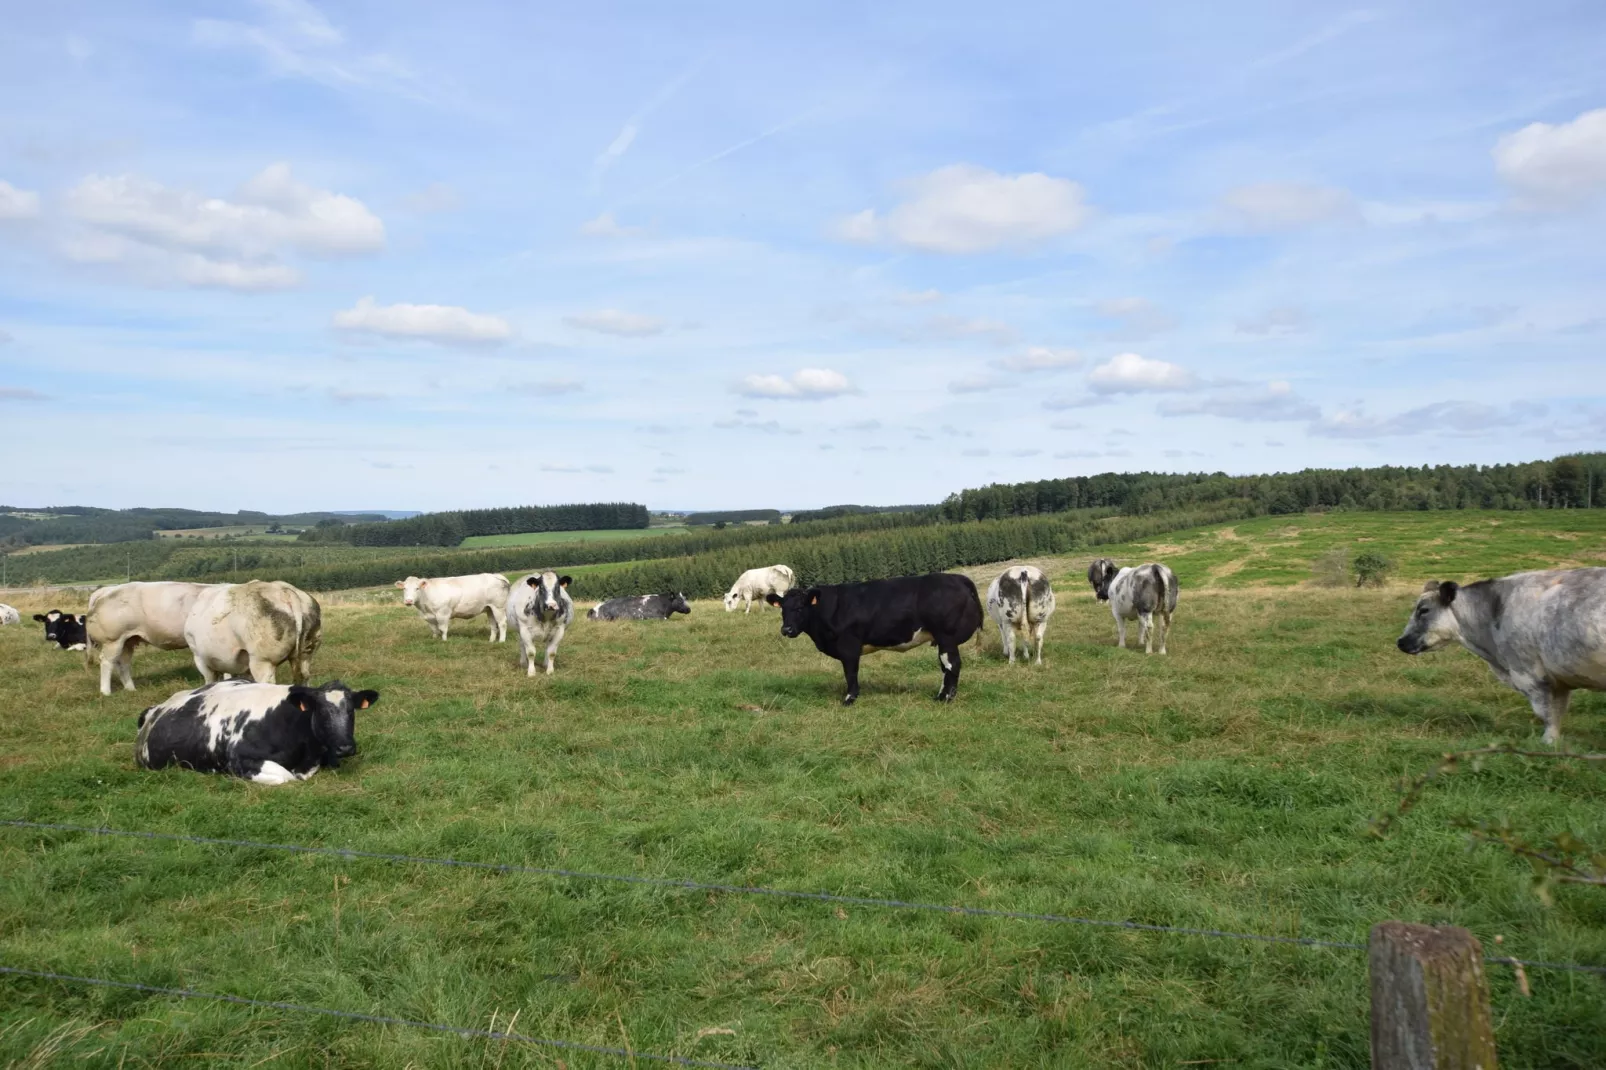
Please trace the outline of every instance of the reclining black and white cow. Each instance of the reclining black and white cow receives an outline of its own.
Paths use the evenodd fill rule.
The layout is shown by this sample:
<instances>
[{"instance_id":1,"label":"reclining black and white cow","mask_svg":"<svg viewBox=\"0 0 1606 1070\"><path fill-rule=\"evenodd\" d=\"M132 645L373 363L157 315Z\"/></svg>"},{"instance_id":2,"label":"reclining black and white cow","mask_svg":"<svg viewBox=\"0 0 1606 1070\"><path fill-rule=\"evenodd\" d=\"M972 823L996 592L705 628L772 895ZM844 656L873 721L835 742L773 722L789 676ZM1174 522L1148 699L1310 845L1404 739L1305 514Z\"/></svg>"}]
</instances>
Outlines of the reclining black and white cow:
<instances>
[{"instance_id":1,"label":"reclining black and white cow","mask_svg":"<svg viewBox=\"0 0 1606 1070\"><path fill-rule=\"evenodd\" d=\"M379 701L377 691L354 691L337 680L315 687L266 684L237 679L214 683L179 693L139 714L135 761L142 767L155 770L174 764L200 772L221 773L272 786L309 778L323 767L334 768L356 752L355 713Z\"/></svg>"},{"instance_id":2,"label":"reclining black and white cow","mask_svg":"<svg viewBox=\"0 0 1606 1070\"><path fill-rule=\"evenodd\" d=\"M858 697L858 666L863 654L884 650L904 651L929 644L937 647L944 680L936 698L950 702L956 695L961 665L959 646L970 639L982 625L982 609L975 584L965 575L935 573L926 575L790 590L783 596L770 593L765 600L782 610L781 634L789 639L807 633L821 652L842 662L847 688L842 705L852 705Z\"/></svg>"},{"instance_id":3,"label":"reclining black and white cow","mask_svg":"<svg viewBox=\"0 0 1606 1070\"><path fill-rule=\"evenodd\" d=\"M653 620L668 619L675 613L690 614L691 609L682 593L666 593L655 595L621 597L602 602L587 613L588 619L601 620Z\"/></svg>"},{"instance_id":4,"label":"reclining black and white cow","mask_svg":"<svg viewBox=\"0 0 1606 1070\"><path fill-rule=\"evenodd\" d=\"M1555 745L1561 738L1561 723L1574 689L1606 691L1606 567L1525 572L1460 586L1453 582L1427 583L1397 644L1402 652L1415 655L1458 643L1484 660L1499 679L1529 699L1534 715L1545 725L1544 742Z\"/></svg>"},{"instance_id":5,"label":"reclining black and white cow","mask_svg":"<svg viewBox=\"0 0 1606 1070\"><path fill-rule=\"evenodd\" d=\"M1178 599L1178 586L1174 573L1166 565L1155 563L1119 569L1110 558L1098 558L1089 565L1088 577L1098 600L1109 604L1117 626L1119 647L1126 648L1126 621L1136 619L1140 622L1138 641L1144 645L1146 654L1154 653L1154 640L1158 632L1159 654L1167 654L1166 642Z\"/></svg>"},{"instance_id":6,"label":"reclining black and white cow","mask_svg":"<svg viewBox=\"0 0 1606 1070\"><path fill-rule=\"evenodd\" d=\"M44 640L49 643L54 643L64 650L84 650L86 643L85 621L83 617L53 609L43 614L34 614L32 620L44 624Z\"/></svg>"}]
</instances>

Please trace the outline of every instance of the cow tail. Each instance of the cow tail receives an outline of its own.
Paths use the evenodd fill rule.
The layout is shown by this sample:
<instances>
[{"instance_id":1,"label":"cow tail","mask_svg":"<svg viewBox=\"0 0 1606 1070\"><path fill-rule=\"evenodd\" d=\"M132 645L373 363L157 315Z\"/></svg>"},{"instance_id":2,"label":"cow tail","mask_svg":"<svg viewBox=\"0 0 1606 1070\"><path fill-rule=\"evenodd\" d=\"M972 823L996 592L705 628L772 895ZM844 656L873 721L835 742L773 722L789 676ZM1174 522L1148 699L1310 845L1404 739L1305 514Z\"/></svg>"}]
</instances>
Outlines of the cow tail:
<instances>
[{"instance_id":1,"label":"cow tail","mask_svg":"<svg viewBox=\"0 0 1606 1070\"><path fill-rule=\"evenodd\" d=\"M89 616L87 611L84 616L85 631L84 660L85 668L90 670L94 669L94 661L96 644L88 630Z\"/></svg>"},{"instance_id":2,"label":"cow tail","mask_svg":"<svg viewBox=\"0 0 1606 1070\"><path fill-rule=\"evenodd\" d=\"M292 668L292 680L296 669L306 655L307 638L302 608L298 599L291 595L288 599L295 630L294 654L295 664Z\"/></svg>"},{"instance_id":3,"label":"cow tail","mask_svg":"<svg viewBox=\"0 0 1606 1070\"><path fill-rule=\"evenodd\" d=\"M1167 584L1162 566L1154 563L1150 567L1159 589L1159 599L1158 608L1160 612L1164 613L1168 612L1167 608L1168 598Z\"/></svg>"}]
</instances>

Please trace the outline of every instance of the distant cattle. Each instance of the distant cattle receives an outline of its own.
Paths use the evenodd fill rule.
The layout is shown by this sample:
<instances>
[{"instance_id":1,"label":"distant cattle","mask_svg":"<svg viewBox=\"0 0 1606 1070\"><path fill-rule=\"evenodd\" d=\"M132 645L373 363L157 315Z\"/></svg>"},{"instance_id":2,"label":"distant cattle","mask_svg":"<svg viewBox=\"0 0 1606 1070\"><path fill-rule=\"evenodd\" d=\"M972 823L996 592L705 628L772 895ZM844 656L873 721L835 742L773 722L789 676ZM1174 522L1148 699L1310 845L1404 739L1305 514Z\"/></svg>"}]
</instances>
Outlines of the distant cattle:
<instances>
[{"instance_id":1,"label":"distant cattle","mask_svg":"<svg viewBox=\"0 0 1606 1070\"><path fill-rule=\"evenodd\" d=\"M753 602L757 601L762 606L770 594L783 595L795 584L795 577L791 568L779 564L762 568L750 569L741 574L724 597L724 605L727 612L734 611L738 604L744 605L744 612L750 613Z\"/></svg>"},{"instance_id":2,"label":"distant cattle","mask_svg":"<svg viewBox=\"0 0 1606 1070\"><path fill-rule=\"evenodd\" d=\"M1458 643L1484 660L1499 679L1528 698L1535 716L1545 725L1544 742L1555 745L1561 738L1561 723L1574 689L1606 691L1606 567L1525 572L1460 586L1453 582L1427 583L1396 646L1403 652L1414 655Z\"/></svg>"},{"instance_id":3,"label":"distant cattle","mask_svg":"<svg viewBox=\"0 0 1606 1070\"><path fill-rule=\"evenodd\" d=\"M13 607L6 604L0 603L0 626L18 624L21 618L19 612Z\"/></svg>"},{"instance_id":4,"label":"distant cattle","mask_svg":"<svg viewBox=\"0 0 1606 1070\"><path fill-rule=\"evenodd\" d=\"M186 648L185 624L197 598L212 585L177 582L131 582L97 589L91 594L85 620L86 642L86 662L91 662L99 650L100 694L111 695L114 669L126 690L135 689L130 666L135 648L142 642L163 650Z\"/></svg>"},{"instance_id":5,"label":"distant cattle","mask_svg":"<svg viewBox=\"0 0 1606 1070\"><path fill-rule=\"evenodd\" d=\"M32 619L44 625L44 640L66 650L84 650L86 642L83 617L53 609L43 614L34 614Z\"/></svg>"},{"instance_id":6,"label":"distant cattle","mask_svg":"<svg viewBox=\"0 0 1606 1070\"><path fill-rule=\"evenodd\" d=\"M205 683L214 683L221 675L248 675L257 683L275 683L278 665L291 664L294 684L305 685L310 679L312 658L321 641L321 609L315 598L283 581L252 581L241 584L211 585L198 595L185 621L184 634Z\"/></svg>"},{"instance_id":7,"label":"distant cattle","mask_svg":"<svg viewBox=\"0 0 1606 1070\"><path fill-rule=\"evenodd\" d=\"M601 620L647 620L668 619L675 613L690 614L691 609L682 593L666 593L654 595L620 597L606 601L592 608L587 614L588 619Z\"/></svg>"},{"instance_id":8,"label":"distant cattle","mask_svg":"<svg viewBox=\"0 0 1606 1070\"><path fill-rule=\"evenodd\" d=\"M982 623L982 610L975 585L967 576L936 573L927 575L789 590L784 596L770 594L766 600L782 609L781 634L789 639L807 633L819 651L842 662L846 683L843 705L852 705L859 695L858 670L862 655L883 650L904 651L927 644L936 646L944 680L936 698L951 701L956 694L961 665L959 646L975 634Z\"/></svg>"},{"instance_id":9,"label":"distant cattle","mask_svg":"<svg viewBox=\"0 0 1606 1070\"><path fill-rule=\"evenodd\" d=\"M1166 641L1178 598L1178 586L1173 572L1162 564L1148 564L1118 569L1112 559L1100 558L1091 563L1087 574L1099 601L1109 603L1117 625L1119 647L1126 648L1126 620L1139 620L1139 642L1144 644L1146 653L1154 654L1154 639L1158 632L1159 654L1167 654Z\"/></svg>"},{"instance_id":10,"label":"distant cattle","mask_svg":"<svg viewBox=\"0 0 1606 1070\"><path fill-rule=\"evenodd\" d=\"M324 767L334 768L357 751L354 731L356 711L370 708L379 698L377 691L355 691L336 680L316 688L230 680L180 692L140 713L135 756L139 766L156 770L173 764L199 772L222 773L273 786L308 778Z\"/></svg>"},{"instance_id":11,"label":"distant cattle","mask_svg":"<svg viewBox=\"0 0 1606 1070\"><path fill-rule=\"evenodd\" d=\"M549 675L555 671L555 654L568 626L573 621L573 604L567 590L572 578L548 572L531 574L512 586L506 609L507 618L514 622L519 641L519 664L530 678L536 675L536 647L545 645L545 673Z\"/></svg>"},{"instance_id":12,"label":"distant cattle","mask_svg":"<svg viewBox=\"0 0 1606 1070\"><path fill-rule=\"evenodd\" d=\"M507 635L506 610L510 584L505 576L493 573L466 576L429 578L408 577L394 585L404 591L403 605L415 606L435 637L443 641L447 640L451 619L472 619L484 613L490 623L490 641L495 642L505 641Z\"/></svg>"},{"instance_id":13,"label":"distant cattle","mask_svg":"<svg viewBox=\"0 0 1606 1070\"><path fill-rule=\"evenodd\" d=\"M1002 645L1010 664L1014 663L1017 638L1022 648L1023 660L1029 659L1035 646L1037 664L1042 664L1042 648L1048 622L1055 609L1055 596L1048 578L1035 566L1024 565L1011 567L994 579L987 590L986 609L999 629Z\"/></svg>"}]
</instances>

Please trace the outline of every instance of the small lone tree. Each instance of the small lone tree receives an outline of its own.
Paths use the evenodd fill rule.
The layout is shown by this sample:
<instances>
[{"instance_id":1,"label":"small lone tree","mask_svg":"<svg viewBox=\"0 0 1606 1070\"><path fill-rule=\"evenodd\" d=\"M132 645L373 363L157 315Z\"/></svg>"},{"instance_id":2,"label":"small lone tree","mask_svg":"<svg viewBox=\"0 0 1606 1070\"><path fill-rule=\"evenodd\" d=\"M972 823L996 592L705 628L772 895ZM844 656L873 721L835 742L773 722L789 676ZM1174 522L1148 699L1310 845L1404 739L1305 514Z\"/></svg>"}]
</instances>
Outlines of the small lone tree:
<instances>
[{"instance_id":1,"label":"small lone tree","mask_svg":"<svg viewBox=\"0 0 1606 1070\"><path fill-rule=\"evenodd\" d=\"M1393 563L1376 550L1366 550L1356 556L1353 562L1357 588L1364 586L1382 586Z\"/></svg>"}]
</instances>

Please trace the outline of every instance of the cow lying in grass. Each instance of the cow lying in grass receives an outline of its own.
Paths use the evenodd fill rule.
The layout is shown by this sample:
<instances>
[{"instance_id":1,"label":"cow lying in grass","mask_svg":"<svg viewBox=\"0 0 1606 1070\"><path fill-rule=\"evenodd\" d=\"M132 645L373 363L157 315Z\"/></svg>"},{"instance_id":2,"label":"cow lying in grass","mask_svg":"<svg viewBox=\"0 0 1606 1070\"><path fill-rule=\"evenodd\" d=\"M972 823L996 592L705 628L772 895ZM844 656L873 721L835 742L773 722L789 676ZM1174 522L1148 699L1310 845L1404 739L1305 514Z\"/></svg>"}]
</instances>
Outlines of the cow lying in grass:
<instances>
[{"instance_id":1,"label":"cow lying in grass","mask_svg":"<svg viewBox=\"0 0 1606 1070\"><path fill-rule=\"evenodd\" d=\"M668 619L675 613L690 614L691 609L683 594L677 593L621 597L602 602L588 612L587 619L602 620L659 620Z\"/></svg>"}]
</instances>

